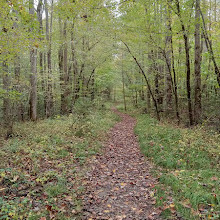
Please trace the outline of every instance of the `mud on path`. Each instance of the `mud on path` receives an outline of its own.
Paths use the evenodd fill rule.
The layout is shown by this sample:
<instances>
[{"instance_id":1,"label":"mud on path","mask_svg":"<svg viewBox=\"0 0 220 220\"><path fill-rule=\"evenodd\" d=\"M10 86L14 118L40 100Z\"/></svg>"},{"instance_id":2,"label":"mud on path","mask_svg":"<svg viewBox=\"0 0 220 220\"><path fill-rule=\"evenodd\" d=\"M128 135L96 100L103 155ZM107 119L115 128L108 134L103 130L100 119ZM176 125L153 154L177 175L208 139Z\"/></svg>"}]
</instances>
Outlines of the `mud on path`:
<instances>
[{"instance_id":1,"label":"mud on path","mask_svg":"<svg viewBox=\"0 0 220 220\"><path fill-rule=\"evenodd\" d=\"M114 110L116 114L120 116L122 120L111 129L108 142L106 144L103 154L96 157L89 165L91 169L87 174L86 181L86 191L83 197L84 207L84 214L83 219L97 219L120 220L133 219L137 220L152 219L161 219L158 215L158 209L154 206L155 202L153 196L156 180L150 175L151 165L141 153L137 139L134 133L134 127L136 123L135 119L127 115Z\"/></svg>"}]
</instances>

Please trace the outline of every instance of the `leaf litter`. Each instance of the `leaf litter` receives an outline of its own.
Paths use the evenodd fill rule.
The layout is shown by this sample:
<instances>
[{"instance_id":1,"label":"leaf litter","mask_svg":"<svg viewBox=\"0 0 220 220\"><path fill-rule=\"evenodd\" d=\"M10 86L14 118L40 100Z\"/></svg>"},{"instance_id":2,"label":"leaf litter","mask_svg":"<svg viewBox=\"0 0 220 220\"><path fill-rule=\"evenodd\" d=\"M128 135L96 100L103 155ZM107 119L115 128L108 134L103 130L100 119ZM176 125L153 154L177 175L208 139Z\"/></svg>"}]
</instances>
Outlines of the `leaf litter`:
<instances>
[{"instance_id":1,"label":"leaf litter","mask_svg":"<svg viewBox=\"0 0 220 220\"><path fill-rule=\"evenodd\" d=\"M139 147L138 142L133 130L136 123L135 119L114 109L115 113L123 119L112 128L109 135L109 139L105 145L103 154L97 156L89 162L90 170L85 178L86 188L83 198L84 206L84 215L81 219L160 219L161 207L155 207L156 200L154 196L155 192L154 187L157 183L156 179L152 177L150 173L152 166L141 153Z\"/></svg>"}]
</instances>

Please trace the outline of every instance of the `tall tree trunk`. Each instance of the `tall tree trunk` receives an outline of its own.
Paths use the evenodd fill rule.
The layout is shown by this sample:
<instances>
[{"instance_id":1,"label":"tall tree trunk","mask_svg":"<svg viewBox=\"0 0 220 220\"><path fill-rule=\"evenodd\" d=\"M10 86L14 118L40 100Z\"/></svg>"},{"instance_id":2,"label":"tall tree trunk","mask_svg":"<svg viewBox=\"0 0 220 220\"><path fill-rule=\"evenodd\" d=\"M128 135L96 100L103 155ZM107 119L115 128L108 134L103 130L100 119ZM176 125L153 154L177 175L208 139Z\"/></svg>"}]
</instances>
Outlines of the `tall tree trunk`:
<instances>
[{"instance_id":1,"label":"tall tree trunk","mask_svg":"<svg viewBox=\"0 0 220 220\"><path fill-rule=\"evenodd\" d=\"M179 126L180 121L179 106L178 90L177 89L177 79L175 65L175 61L173 47L173 41L171 38L171 44L172 60L172 68L173 72L174 86L175 102L175 106L176 116L178 124ZM171 29L170 29L171 31L173 30Z\"/></svg>"},{"instance_id":2,"label":"tall tree trunk","mask_svg":"<svg viewBox=\"0 0 220 220\"><path fill-rule=\"evenodd\" d=\"M67 21L65 21L64 24L63 33L64 45L62 49L63 57L63 76L62 78L63 82L62 86L63 85L61 97L61 111L63 114L67 114L68 112L68 101L69 91L68 84L69 80L68 63L67 57L68 53L67 46Z\"/></svg>"},{"instance_id":3,"label":"tall tree trunk","mask_svg":"<svg viewBox=\"0 0 220 220\"><path fill-rule=\"evenodd\" d=\"M160 111L163 112L163 105L164 93L162 89L164 87L163 83L164 85L164 76L163 78L164 72L164 65L159 62L158 62L156 70L157 70L158 80L158 104L160 107ZM158 61L162 60L162 56L160 52L159 51L158 49L157 51L157 59Z\"/></svg>"},{"instance_id":4,"label":"tall tree trunk","mask_svg":"<svg viewBox=\"0 0 220 220\"><path fill-rule=\"evenodd\" d=\"M46 100L45 93L46 89L45 82L45 75L43 63L44 54L41 49L39 52L39 70L41 82L41 88L43 95L43 104L42 113L45 114L46 110ZM37 14L39 25L39 30L41 35L40 40L41 42L43 39L43 21L42 17L43 11L43 0L39 0L37 8Z\"/></svg>"},{"instance_id":5,"label":"tall tree trunk","mask_svg":"<svg viewBox=\"0 0 220 220\"><path fill-rule=\"evenodd\" d=\"M52 27L53 15L53 0L52 0L51 4L50 25L49 23L49 19L48 4L47 0L44 0L45 4L46 23L46 37L48 45L47 57L48 71L48 78L47 93L46 112L46 116L49 117L52 115L53 107L53 95L52 86L53 88L52 81L52 73L51 48Z\"/></svg>"},{"instance_id":6,"label":"tall tree trunk","mask_svg":"<svg viewBox=\"0 0 220 220\"><path fill-rule=\"evenodd\" d=\"M30 50L30 61L31 67L30 84L31 85L30 92L30 119L34 121L38 120L37 119L37 49L32 45L31 49ZM34 17L35 10L34 7L34 0L29 0L29 13ZM31 33L31 30L30 31Z\"/></svg>"},{"instance_id":7,"label":"tall tree trunk","mask_svg":"<svg viewBox=\"0 0 220 220\"><path fill-rule=\"evenodd\" d=\"M94 68L91 78L91 101L94 101L95 97L95 70Z\"/></svg>"},{"instance_id":8,"label":"tall tree trunk","mask_svg":"<svg viewBox=\"0 0 220 220\"><path fill-rule=\"evenodd\" d=\"M158 104L159 102L159 78L158 80L159 77L157 69L156 71L155 78L154 79L155 93L155 97L157 101Z\"/></svg>"},{"instance_id":9,"label":"tall tree trunk","mask_svg":"<svg viewBox=\"0 0 220 220\"><path fill-rule=\"evenodd\" d=\"M192 108L191 91L191 81L190 83L191 78L190 61L189 43L189 39L187 34L185 33L185 29L183 29L184 33L184 39L185 49L186 61L187 75L186 79L187 89L187 95L188 105L188 109L189 121L190 125L193 125L193 117Z\"/></svg>"},{"instance_id":10,"label":"tall tree trunk","mask_svg":"<svg viewBox=\"0 0 220 220\"><path fill-rule=\"evenodd\" d=\"M42 78L43 76L42 87L44 88L43 92L44 90L44 104L45 114L46 116L47 102L47 83L48 85L47 81L46 76L47 78L47 54L45 53L43 53L43 74Z\"/></svg>"},{"instance_id":11,"label":"tall tree trunk","mask_svg":"<svg viewBox=\"0 0 220 220\"><path fill-rule=\"evenodd\" d=\"M61 114L63 114L64 93L64 70L63 66L64 64L63 59L64 61L63 45L63 31L61 18L59 18L59 22L60 38L60 45L58 53L59 60L59 64L60 80L60 88L61 92L60 90L61 102Z\"/></svg>"},{"instance_id":12,"label":"tall tree trunk","mask_svg":"<svg viewBox=\"0 0 220 220\"><path fill-rule=\"evenodd\" d=\"M150 112L151 106L151 96L149 90L147 90L147 112Z\"/></svg>"},{"instance_id":13,"label":"tall tree trunk","mask_svg":"<svg viewBox=\"0 0 220 220\"><path fill-rule=\"evenodd\" d=\"M76 95L77 97L77 88L78 74L79 76L78 71L78 63L77 63L75 47L74 42L74 20L72 25L71 32L71 50L72 56L73 72L73 80L72 97L72 102L71 106L72 110L74 105L77 98Z\"/></svg>"},{"instance_id":14,"label":"tall tree trunk","mask_svg":"<svg viewBox=\"0 0 220 220\"><path fill-rule=\"evenodd\" d=\"M12 86L19 92L22 93L22 88L20 82L21 70L21 66L20 61L21 63L20 54L21 53L17 52L14 57L14 71L15 85ZM11 106L13 112L16 112L17 119L22 121L24 120L23 115L24 117L23 106L22 100L17 99L19 100L15 103L14 101L13 107ZM15 36L13 37L18 38L18 34L17 34L19 30L18 29L18 11L13 9L13 11L16 15L16 18L13 25L13 29L17 30L16 31Z\"/></svg>"},{"instance_id":15,"label":"tall tree trunk","mask_svg":"<svg viewBox=\"0 0 220 220\"><path fill-rule=\"evenodd\" d=\"M195 77L195 100L194 113L194 117L195 123L199 123L202 111L201 96L201 47L200 40L201 36L200 31L200 0L196 0L196 6L195 11L196 9L195 16L195 57L195 62L194 66L195 70L194 69Z\"/></svg>"},{"instance_id":16,"label":"tall tree trunk","mask_svg":"<svg viewBox=\"0 0 220 220\"><path fill-rule=\"evenodd\" d=\"M9 91L10 89L10 77L8 71L8 64L5 62L7 61L3 61L2 67L3 73L3 88L5 92L3 100L3 108L4 126L5 128L7 133L6 134L6 138L10 137L10 136L13 132L13 122L11 112L11 103Z\"/></svg>"},{"instance_id":17,"label":"tall tree trunk","mask_svg":"<svg viewBox=\"0 0 220 220\"><path fill-rule=\"evenodd\" d=\"M171 49L172 39L171 23L171 19L169 5L166 12L166 25L168 32L168 33L165 39L166 43L166 49L165 53L166 59L166 68L165 79L166 83L165 94L166 95L165 100L165 110L168 115L171 112L172 108L172 83L171 66L172 66L171 62L172 48Z\"/></svg>"},{"instance_id":18,"label":"tall tree trunk","mask_svg":"<svg viewBox=\"0 0 220 220\"><path fill-rule=\"evenodd\" d=\"M177 12L179 18L181 23L181 26L183 34L185 48L186 66L187 71L186 72L186 80L187 94L188 108L188 112L189 122L190 126L193 125L193 115L192 108L191 91L191 84L190 80L191 76L190 61L190 54L189 39L187 31L183 22L180 10L179 0L176 0Z\"/></svg>"},{"instance_id":19,"label":"tall tree trunk","mask_svg":"<svg viewBox=\"0 0 220 220\"><path fill-rule=\"evenodd\" d=\"M19 54L15 56L14 65L14 71L16 83L16 90L20 92L21 94L22 92L22 88L20 84L21 67L20 63L21 61ZM21 99L20 101L19 99L18 104L16 107L17 115L18 120L24 121L24 107Z\"/></svg>"},{"instance_id":20,"label":"tall tree trunk","mask_svg":"<svg viewBox=\"0 0 220 220\"><path fill-rule=\"evenodd\" d=\"M159 84L159 65L157 64L158 54L158 53L153 50L151 50L151 54L150 52L149 57L152 61L153 62L151 70L153 70L155 72L154 83L155 90L154 90L155 92L154 93L155 99L157 103L159 113L160 111L161 113L161 94ZM156 54L157 56L154 55Z\"/></svg>"},{"instance_id":21,"label":"tall tree trunk","mask_svg":"<svg viewBox=\"0 0 220 220\"><path fill-rule=\"evenodd\" d=\"M126 99L125 90L125 85L124 70L123 59L124 57L122 53L122 62L121 60L122 64L121 62L122 66L122 86L123 92L122 90L123 94L124 106L124 110L127 111Z\"/></svg>"},{"instance_id":22,"label":"tall tree trunk","mask_svg":"<svg viewBox=\"0 0 220 220\"><path fill-rule=\"evenodd\" d=\"M167 37L167 44L169 45L168 47L170 51L167 54L165 51L165 57L167 65L167 74L169 74L169 78L166 79L169 80L170 85L168 86L167 87L167 95L170 91L170 89L174 88L173 89L173 91L175 98L175 111L178 124L178 126L180 122L179 109L178 98L177 83L176 78L175 61L173 47L172 29L171 10L170 6L171 0L168 0L169 5L168 3L167 16L167 26L169 33L169 34ZM167 102L169 102L170 97L168 94L167 100L168 98ZM172 77L172 70L173 72L173 80ZM167 58L168 56L168 60ZM171 85L171 88L170 87Z\"/></svg>"}]
</instances>

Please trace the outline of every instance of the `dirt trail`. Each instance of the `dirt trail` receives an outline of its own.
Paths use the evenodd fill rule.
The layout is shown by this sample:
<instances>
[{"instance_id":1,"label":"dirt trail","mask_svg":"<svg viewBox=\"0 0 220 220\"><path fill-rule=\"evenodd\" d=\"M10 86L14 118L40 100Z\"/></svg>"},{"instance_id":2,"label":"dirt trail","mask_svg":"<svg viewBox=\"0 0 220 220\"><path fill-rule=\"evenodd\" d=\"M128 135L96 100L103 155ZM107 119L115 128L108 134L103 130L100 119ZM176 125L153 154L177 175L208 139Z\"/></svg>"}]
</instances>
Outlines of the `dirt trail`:
<instances>
[{"instance_id":1,"label":"dirt trail","mask_svg":"<svg viewBox=\"0 0 220 220\"><path fill-rule=\"evenodd\" d=\"M121 122L117 123L110 131L109 139L107 143L103 154L98 156L90 162L91 170L87 175L86 182L87 182L85 195L83 196L84 206L84 215L83 219L106 219L110 220L129 219L141 220L148 219L160 219L157 214L157 210L154 206L155 202L153 198L154 187L156 180L150 176L150 172L151 166L140 152L138 142L133 130L136 123L135 119L127 115L114 110L122 118Z\"/></svg>"}]
</instances>

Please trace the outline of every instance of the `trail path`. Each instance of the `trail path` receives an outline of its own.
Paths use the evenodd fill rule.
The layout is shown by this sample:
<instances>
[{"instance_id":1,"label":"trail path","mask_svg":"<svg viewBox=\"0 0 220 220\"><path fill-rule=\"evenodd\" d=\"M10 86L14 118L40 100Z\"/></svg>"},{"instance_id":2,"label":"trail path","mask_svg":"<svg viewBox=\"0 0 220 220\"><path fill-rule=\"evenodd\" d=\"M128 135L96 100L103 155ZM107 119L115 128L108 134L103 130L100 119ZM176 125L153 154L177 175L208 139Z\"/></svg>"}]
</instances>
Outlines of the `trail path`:
<instances>
[{"instance_id":1,"label":"trail path","mask_svg":"<svg viewBox=\"0 0 220 220\"><path fill-rule=\"evenodd\" d=\"M133 219L137 220L152 219L160 219L157 214L157 210L154 206L155 200L153 199L154 185L156 181L149 173L152 167L140 152L138 142L133 130L136 123L135 119L127 115L114 110L123 119L113 127L110 132L109 139L105 147L104 153L98 156L89 164L91 169L87 175L86 180L86 192L83 197L84 205L84 211L85 213L83 219L95 219L122 220Z\"/></svg>"}]
</instances>

